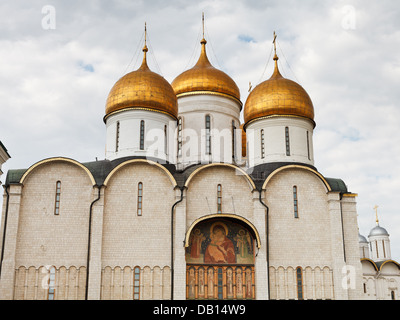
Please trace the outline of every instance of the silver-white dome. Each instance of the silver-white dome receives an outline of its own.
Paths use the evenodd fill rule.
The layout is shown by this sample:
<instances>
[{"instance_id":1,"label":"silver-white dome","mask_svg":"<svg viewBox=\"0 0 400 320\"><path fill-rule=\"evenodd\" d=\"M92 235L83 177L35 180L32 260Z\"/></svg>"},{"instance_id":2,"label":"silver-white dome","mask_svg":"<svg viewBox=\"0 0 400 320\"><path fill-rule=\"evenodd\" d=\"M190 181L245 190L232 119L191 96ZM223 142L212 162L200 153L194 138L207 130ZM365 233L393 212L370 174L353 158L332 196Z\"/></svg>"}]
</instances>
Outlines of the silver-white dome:
<instances>
[{"instance_id":1,"label":"silver-white dome","mask_svg":"<svg viewBox=\"0 0 400 320\"><path fill-rule=\"evenodd\" d=\"M386 229L381 227L378 225L371 229L371 230L368 237L375 236L389 236L389 235Z\"/></svg>"},{"instance_id":2,"label":"silver-white dome","mask_svg":"<svg viewBox=\"0 0 400 320\"><path fill-rule=\"evenodd\" d=\"M358 235L359 237L359 243L368 243L367 239L362 235L360 234Z\"/></svg>"}]
</instances>

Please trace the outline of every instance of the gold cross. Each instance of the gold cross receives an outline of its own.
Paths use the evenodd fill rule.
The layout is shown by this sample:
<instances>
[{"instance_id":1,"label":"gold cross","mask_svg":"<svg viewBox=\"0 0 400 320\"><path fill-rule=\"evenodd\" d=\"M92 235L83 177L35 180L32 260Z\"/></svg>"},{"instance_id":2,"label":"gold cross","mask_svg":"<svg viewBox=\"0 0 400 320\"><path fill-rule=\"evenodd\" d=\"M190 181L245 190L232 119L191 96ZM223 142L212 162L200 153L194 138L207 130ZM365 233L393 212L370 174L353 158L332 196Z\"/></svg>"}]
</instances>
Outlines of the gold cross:
<instances>
[{"instance_id":1,"label":"gold cross","mask_svg":"<svg viewBox=\"0 0 400 320\"><path fill-rule=\"evenodd\" d=\"M378 210L378 205L376 205L374 206L376 217L376 223L379 224L378 216L378 212L377 208Z\"/></svg>"},{"instance_id":2,"label":"gold cross","mask_svg":"<svg viewBox=\"0 0 400 320\"><path fill-rule=\"evenodd\" d=\"M203 40L204 38L204 11L202 14L202 21L203 35Z\"/></svg>"},{"instance_id":3,"label":"gold cross","mask_svg":"<svg viewBox=\"0 0 400 320\"><path fill-rule=\"evenodd\" d=\"M277 36L274 30L274 40L273 38L274 50L276 56L276 38Z\"/></svg>"},{"instance_id":4,"label":"gold cross","mask_svg":"<svg viewBox=\"0 0 400 320\"><path fill-rule=\"evenodd\" d=\"M146 46L147 32L146 21L145 23L145 44Z\"/></svg>"}]
</instances>

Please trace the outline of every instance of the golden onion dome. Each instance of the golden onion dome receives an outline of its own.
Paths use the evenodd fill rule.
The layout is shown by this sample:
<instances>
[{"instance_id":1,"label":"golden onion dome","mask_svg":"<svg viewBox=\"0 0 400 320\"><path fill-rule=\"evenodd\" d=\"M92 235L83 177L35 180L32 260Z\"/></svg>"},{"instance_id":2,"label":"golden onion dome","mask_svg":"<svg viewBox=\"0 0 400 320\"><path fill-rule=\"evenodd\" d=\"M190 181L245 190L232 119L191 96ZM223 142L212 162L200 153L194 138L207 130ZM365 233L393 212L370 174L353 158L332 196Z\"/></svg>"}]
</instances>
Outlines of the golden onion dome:
<instances>
[{"instance_id":1,"label":"golden onion dome","mask_svg":"<svg viewBox=\"0 0 400 320\"><path fill-rule=\"evenodd\" d=\"M164 113L169 115L176 119L178 114L177 99L174 91L168 81L158 74L151 71L147 65L146 54L148 50L146 44L143 49L144 55L142 64L138 70L130 72L118 80L112 88L108 96L106 104L104 121L110 115L119 111L133 109L140 109Z\"/></svg>"},{"instance_id":2,"label":"golden onion dome","mask_svg":"<svg viewBox=\"0 0 400 320\"><path fill-rule=\"evenodd\" d=\"M212 66L208 59L205 46L207 42L204 38L200 42L202 46L200 56L195 66L176 77L171 84L177 96L180 96L192 94L217 94L230 97L237 101L242 105L240 101L240 92L238 87L234 81L227 74L220 70L219 70Z\"/></svg>"},{"instance_id":3,"label":"golden onion dome","mask_svg":"<svg viewBox=\"0 0 400 320\"><path fill-rule=\"evenodd\" d=\"M314 122L314 108L311 100L309 96L302 86L297 83L282 76L279 71L277 62L278 58L276 53L274 57L275 63L275 67L274 72L270 78L256 86L250 93L246 101L244 109L244 115L245 127L252 121L265 117L276 116L294 116L307 118Z\"/></svg>"}]
</instances>

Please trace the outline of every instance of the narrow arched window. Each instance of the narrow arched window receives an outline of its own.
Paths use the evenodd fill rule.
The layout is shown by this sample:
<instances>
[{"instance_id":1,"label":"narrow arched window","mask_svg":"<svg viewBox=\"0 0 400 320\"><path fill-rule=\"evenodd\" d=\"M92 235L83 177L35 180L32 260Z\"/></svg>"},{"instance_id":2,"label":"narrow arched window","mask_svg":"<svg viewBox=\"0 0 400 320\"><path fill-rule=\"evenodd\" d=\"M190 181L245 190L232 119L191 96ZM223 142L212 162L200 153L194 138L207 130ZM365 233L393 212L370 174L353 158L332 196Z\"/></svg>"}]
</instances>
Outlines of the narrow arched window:
<instances>
[{"instance_id":1,"label":"narrow arched window","mask_svg":"<svg viewBox=\"0 0 400 320\"><path fill-rule=\"evenodd\" d=\"M55 206L54 213L55 215L59 215L60 209L60 205L61 187L61 182L59 181L57 181L56 184L55 202Z\"/></svg>"},{"instance_id":2,"label":"narrow arched window","mask_svg":"<svg viewBox=\"0 0 400 320\"><path fill-rule=\"evenodd\" d=\"M120 123L121 122L117 121L116 126L116 143L115 152L118 152L119 151L119 147L120 131Z\"/></svg>"},{"instance_id":3,"label":"narrow arched window","mask_svg":"<svg viewBox=\"0 0 400 320\"><path fill-rule=\"evenodd\" d=\"M299 300L303 299L303 286L302 271L301 267L297 267L296 270L296 274L297 292L297 297Z\"/></svg>"},{"instance_id":4,"label":"narrow arched window","mask_svg":"<svg viewBox=\"0 0 400 320\"><path fill-rule=\"evenodd\" d=\"M218 184L217 189L217 213L222 213L222 188L221 184Z\"/></svg>"},{"instance_id":5,"label":"narrow arched window","mask_svg":"<svg viewBox=\"0 0 400 320\"><path fill-rule=\"evenodd\" d=\"M140 150L144 150L144 144L145 128L145 124L144 120L141 120L140 125Z\"/></svg>"},{"instance_id":6,"label":"narrow arched window","mask_svg":"<svg viewBox=\"0 0 400 320\"><path fill-rule=\"evenodd\" d=\"M395 292L393 291L391 291L391 300L396 300L395 297Z\"/></svg>"},{"instance_id":7,"label":"narrow arched window","mask_svg":"<svg viewBox=\"0 0 400 320\"><path fill-rule=\"evenodd\" d=\"M290 146L289 131L289 127L285 127L285 134L286 150L286 155L289 156L290 156Z\"/></svg>"},{"instance_id":8,"label":"narrow arched window","mask_svg":"<svg viewBox=\"0 0 400 320\"><path fill-rule=\"evenodd\" d=\"M265 156L265 146L264 133L264 129L261 129L260 134L261 151L261 158L264 158Z\"/></svg>"},{"instance_id":9,"label":"narrow arched window","mask_svg":"<svg viewBox=\"0 0 400 320\"><path fill-rule=\"evenodd\" d=\"M383 239L382 241L382 245L384 258L386 258L385 244Z\"/></svg>"},{"instance_id":10,"label":"narrow arched window","mask_svg":"<svg viewBox=\"0 0 400 320\"><path fill-rule=\"evenodd\" d=\"M235 136L236 128L234 120L232 120L232 158L234 162L235 160L235 156L236 148L235 150L236 144L236 138Z\"/></svg>"},{"instance_id":11,"label":"narrow arched window","mask_svg":"<svg viewBox=\"0 0 400 320\"><path fill-rule=\"evenodd\" d=\"M309 135L309 131L307 131L306 134L307 149L308 159L311 160L310 146Z\"/></svg>"},{"instance_id":12,"label":"narrow arched window","mask_svg":"<svg viewBox=\"0 0 400 320\"><path fill-rule=\"evenodd\" d=\"M207 115L205 117L206 138L206 154L211 155L211 128L210 117L211 116Z\"/></svg>"},{"instance_id":13,"label":"narrow arched window","mask_svg":"<svg viewBox=\"0 0 400 320\"><path fill-rule=\"evenodd\" d=\"M293 186L293 195L294 211L294 217L297 218L299 217L298 212L298 199L297 186Z\"/></svg>"},{"instance_id":14,"label":"narrow arched window","mask_svg":"<svg viewBox=\"0 0 400 320\"><path fill-rule=\"evenodd\" d=\"M139 267L135 267L134 270L134 288L133 299L135 300L139 300L140 298L140 269Z\"/></svg>"},{"instance_id":15,"label":"narrow arched window","mask_svg":"<svg viewBox=\"0 0 400 320\"><path fill-rule=\"evenodd\" d=\"M143 184L144 183L140 182L138 184L138 188L137 205L137 215L140 216L142 215L143 196Z\"/></svg>"},{"instance_id":16,"label":"narrow arched window","mask_svg":"<svg viewBox=\"0 0 400 320\"><path fill-rule=\"evenodd\" d=\"M178 119L178 137L177 154L179 158L182 154L182 130L183 126L182 119L180 116Z\"/></svg>"},{"instance_id":17,"label":"narrow arched window","mask_svg":"<svg viewBox=\"0 0 400 320\"><path fill-rule=\"evenodd\" d=\"M168 145L167 141L168 143L167 130L167 125L164 125L164 152L166 156L168 153Z\"/></svg>"},{"instance_id":18,"label":"narrow arched window","mask_svg":"<svg viewBox=\"0 0 400 320\"><path fill-rule=\"evenodd\" d=\"M50 300L54 300L55 296L55 279L56 271L55 267L51 267L49 271L48 288L48 292L47 299Z\"/></svg>"}]
</instances>

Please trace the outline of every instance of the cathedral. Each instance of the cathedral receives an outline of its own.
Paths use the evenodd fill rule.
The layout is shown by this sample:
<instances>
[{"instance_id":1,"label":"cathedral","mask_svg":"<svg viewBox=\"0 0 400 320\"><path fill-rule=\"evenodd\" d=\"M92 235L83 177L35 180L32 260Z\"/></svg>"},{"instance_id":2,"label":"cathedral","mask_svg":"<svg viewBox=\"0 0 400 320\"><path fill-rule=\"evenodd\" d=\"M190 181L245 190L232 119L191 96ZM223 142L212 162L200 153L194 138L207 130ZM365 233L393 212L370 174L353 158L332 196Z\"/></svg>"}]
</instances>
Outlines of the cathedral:
<instances>
[{"instance_id":1,"label":"cathedral","mask_svg":"<svg viewBox=\"0 0 400 320\"><path fill-rule=\"evenodd\" d=\"M9 170L6 177L2 213L2 246L0 272L0 299L31 300L123 300L199 300L233 299L240 300L307 299L340 300L377 299L377 293L389 300L399 296L399 264L390 259L387 231L380 227L370 235L372 257L365 237L358 234L356 196L340 178L328 178L316 168L314 161L313 134L316 125L312 100L301 85L280 75L275 47L274 70L270 78L253 88L243 105L238 87L231 77L211 64L207 56L204 31L198 61L193 67L180 74L170 83L148 67L146 37L144 43L142 65L137 69L121 77L110 90L105 106L104 121L106 132L105 159L86 163L63 157L45 158L26 169ZM394 275L390 286L381 285L379 293L375 290L378 273L386 266ZM377 258L378 245L386 247Z\"/></svg>"},{"instance_id":2,"label":"cathedral","mask_svg":"<svg viewBox=\"0 0 400 320\"><path fill-rule=\"evenodd\" d=\"M372 228L368 236L369 242L364 236L359 234L360 255L363 273L363 287L364 299L371 300L398 300L400 295L400 265L398 262L391 259L391 255L389 234L387 230L380 226L378 217L377 206L374 207L376 214L376 226Z\"/></svg>"}]
</instances>

